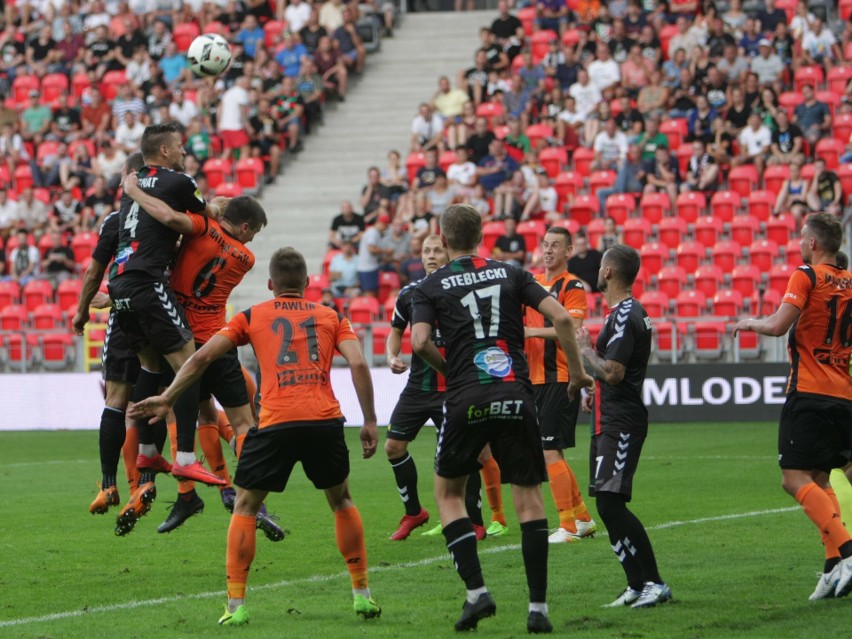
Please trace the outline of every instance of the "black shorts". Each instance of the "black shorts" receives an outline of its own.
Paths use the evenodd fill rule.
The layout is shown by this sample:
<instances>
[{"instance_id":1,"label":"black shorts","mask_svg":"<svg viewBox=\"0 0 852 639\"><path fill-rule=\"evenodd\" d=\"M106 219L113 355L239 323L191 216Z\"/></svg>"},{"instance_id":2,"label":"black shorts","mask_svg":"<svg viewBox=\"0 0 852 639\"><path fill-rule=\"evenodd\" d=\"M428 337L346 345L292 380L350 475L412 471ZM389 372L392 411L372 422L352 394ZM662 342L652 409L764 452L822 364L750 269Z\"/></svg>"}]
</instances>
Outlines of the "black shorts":
<instances>
[{"instance_id":1,"label":"black shorts","mask_svg":"<svg viewBox=\"0 0 852 639\"><path fill-rule=\"evenodd\" d=\"M556 382L532 386L533 390L541 433L542 445L543 450L562 450L575 447L575 431L580 405L579 392L573 401L569 401L567 393L568 383Z\"/></svg>"},{"instance_id":2,"label":"black shorts","mask_svg":"<svg viewBox=\"0 0 852 639\"><path fill-rule=\"evenodd\" d=\"M606 430L592 437L590 449L590 496L595 496L597 492L610 492L625 496L627 501L631 501L633 478L637 469L641 452L647 432Z\"/></svg>"},{"instance_id":3,"label":"black shorts","mask_svg":"<svg viewBox=\"0 0 852 639\"><path fill-rule=\"evenodd\" d=\"M500 467L502 482L525 486L541 484L547 477L533 395L529 387L516 382L504 382L469 388L446 394L443 425L439 436L435 465L435 473L446 478L455 478L469 475L482 468L477 459L484 446L489 443L494 457Z\"/></svg>"},{"instance_id":4,"label":"black shorts","mask_svg":"<svg viewBox=\"0 0 852 639\"><path fill-rule=\"evenodd\" d=\"M406 388L401 394L391 416L386 435L388 439L407 441L413 441L427 421L431 419L436 427L440 428L443 418L444 393L437 391L417 391Z\"/></svg>"},{"instance_id":5,"label":"black shorts","mask_svg":"<svg viewBox=\"0 0 852 639\"><path fill-rule=\"evenodd\" d=\"M293 468L297 462L301 462L305 473L317 489L327 489L342 483L349 475L349 453L345 441L343 424L341 419L338 423L326 422L316 425L285 427L275 426L263 429L252 428L246 436L233 483L242 488L278 492L282 492L285 488Z\"/></svg>"},{"instance_id":6,"label":"black shorts","mask_svg":"<svg viewBox=\"0 0 852 639\"><path fill-rule=\"evenodd\" d=\"M205 401L214 396L221 406L227 408L241 407L250 403L241 366L236 349L232 350L210 364L202 376L200 386L199 401ZM196 348L200 348L202 344L196 344Z\"/></svg>"},{"instance_id":7,"label":"black shorts","mask_svg":"<svg viewBox=\"0 0 852 639\"><path fill-rule=\"evenodd\" d=\"M183 308L177 300L170 286L165 282L133 278L126 275L109 281L109 291L121 327L127 337L128 343L133 352L137 353L150 344L159 354L169 354L180 350L187 343L193 339L193 334L186 320Z\"/></svg>"},{"instance_id":8,"label":"black shorts","mask_svg":"<svg viewBox=\"0 0 852 639\"><path fill-rule=\"evenodd\" d=\"M102 353L102 377L105 382L116 382L134 385L140 372L140 364L139 359L129 346L128 341L118 322L117 313L112 312L109 316Z\"/></svg>"},{"instance_id":9,"label":"black shorts","mask_svg":"<svg viewBox=\"0 0 852 639\"><path fill-rule=\"evenodd\" d=\"M783 408L780 420L778 441L779 463L782 469L805 470L819 470L825 472L844 466L852 456L852 403L819 396L798 394L794 392L788 396Z\"/></svg>"}]
</instances>

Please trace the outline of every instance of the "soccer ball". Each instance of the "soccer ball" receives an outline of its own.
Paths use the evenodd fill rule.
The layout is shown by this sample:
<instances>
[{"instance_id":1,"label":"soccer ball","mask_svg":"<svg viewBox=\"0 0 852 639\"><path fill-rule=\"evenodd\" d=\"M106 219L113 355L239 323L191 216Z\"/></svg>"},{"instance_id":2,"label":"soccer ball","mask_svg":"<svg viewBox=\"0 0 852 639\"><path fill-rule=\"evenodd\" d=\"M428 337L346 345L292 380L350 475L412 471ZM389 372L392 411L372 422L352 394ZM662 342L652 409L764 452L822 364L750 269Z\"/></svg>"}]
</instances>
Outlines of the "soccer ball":
<instances>
[{"instance_id":1,"label":"soccer ball","mask_svg":"<svg viewBox=\"0 0 852 639\"><path fill-rule=\"evenodd\" d=\"M203 34L194 39L187 52L187 58L192 72L199 77L206 77L219 76L228 66L232 57L230 46L225 38L215 33Z\"/></svg>"}]
</instances>

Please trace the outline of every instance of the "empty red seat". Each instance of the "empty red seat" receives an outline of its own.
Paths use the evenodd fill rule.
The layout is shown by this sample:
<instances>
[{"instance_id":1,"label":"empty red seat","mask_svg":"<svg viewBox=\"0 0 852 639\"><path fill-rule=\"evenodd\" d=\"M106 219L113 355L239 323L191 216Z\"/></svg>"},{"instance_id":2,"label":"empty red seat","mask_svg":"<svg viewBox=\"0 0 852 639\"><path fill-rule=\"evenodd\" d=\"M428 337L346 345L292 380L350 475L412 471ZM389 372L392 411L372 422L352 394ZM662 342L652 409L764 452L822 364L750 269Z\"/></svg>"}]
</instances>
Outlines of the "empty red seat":
<instances>
[{"instance_id":1,"label":"empty red seat","mask_svg":"<svg viewBox=\"0 0 852 639\"><path fill-rule=\"evenodd\" d=\"M215 196L221 196L231 198L236 197L242 194L242 187L238 184L227 181L219 184L214 190Z\"/></svg>"},{"instance_id":2,"label":"empty red seat","mask_svg":"<svg viewBox=\"0 0 852 639\"><path fill-rule=\"evenodd\" d=\"M678 217L668 217L660 220L657 229L657 234L660 242L672 249L676 249L682 242L686 240L688 225L686 221Z\"/></svg>"},{"instance_id":3,"label":"empty red seat","mask_svg":"<svg viewBox=\"0 0 852 639\"><path fill-rule=\"evenodd\" d=\"M620 226L629 217L632 212L636 210L636 202L634 197L629 194L614 194L607 197L605 204L605 215L613 218Z\"/></svg>"},{"instance_id":4,"label":"empty red seat","mask_svg":"<svg viewBox=\"0 0 852 639\"><path fill-rule=\"evenodd\" d=\"M203 166L203 171L207 178L209 187L214 190L220 184L231 179L232 167L230 160L219 158L211 158L206 160Z\"/></svg>"},{"instance_id":5,"label":"empty red seat","mask_svg":"<svg viewBox=\"0 0 852 639\"><path fill-rule=\"evenodd\" d=\"M501 222L489 222L483 225L482 234L482 244L490 253L496 244L497 239L505 235L505 223Z\"/></svg>"},{"instance_id":6,"label":"empty red seat","mask_svg":"<svg viewBox=\"0 0 852 639\"><path fill-rule=\"evenodd\" d=\"M110 102L114 100L117 96L119 87L127 84L127 77L125 69L108 71L103 75L100 86L101 93L103 94L104 99Z\"/></svg>"},{"instance_id":7,"label":"empty red seat","mask_svg":"<svg viewBox=\"0 0 852 639\"><path fill-rule=\"evenodd\" d=\"M75 358L75 354L74 339L72 335L65 333L48 333L40 336L41 364L45 369L60 370L68 368L73 362Z\"/></svg>"},{"instance_id":8,"label":"empty red seat","mask_svg":"<svg viewBox=\"0 0 852 639\"><path fill-rule=\"evenodd\" d=\"M438 159L438 163L441 169L446 173L451 165L457 162L458 158L455 152L456 151L448 150L441 153Z\"/></svg>"},{"instance_id":9,"label":"empty red seat","mask_svg":"<svg viewBox=\"0 0 852 639\"><path fill-rule=\"evenodd\" d=\"M828 73L826 77L828 89L836 95L841 96L845 93L845 89L852 77L852 66L848 66L848 59L847 65L841 66L834 66Z\"/></svg>"},{"instance_id":10,"label":"empty red seat","mask_svg":"<svg viewBox=\"0 0 852 639\"><path fill-rule=\"evenodd\" d=\"M559 36L556 32L549 30L541 30L528 35L533 59L536 64L540 62L547 53L550 40L558 40Z\"/></svg>"},{"instance_id":11,"label":"empty red seat","mask_svg":"<svg viewBox=\"0 0 852 639\"><path fill-rule=\"evenodd\" d=\"M738 262L741 254L741 248L739 244L731 240L719 240L712 248L711 252L713 263L720 267L725 273L730 273Z\"/></svg>"},{"instance_id":12,"label":"empty red seat","mask_svg":"<svg viewBox=\"0 0 852 639\"><path fill-rule=\"evenodd\" d=\"M733 290L724 290L719 292L714 296L713 303L714 315L725 317L737 318L742 313L743 307L743 296L739 291Z\"/></svg>"},{"instance_id":13,"label":"empty red seat","mask_svg":"<svg viewBox=\"0 0 852 639\"><path fill-rule=\"evenodd\" d=\"M597 247L599 238L605 233L605 219L598 217L591 220L589 222L585 227L586 234L588 239L588 242L591 247Z\"/></svg>"},{"instance_id":14,"label":"empty red seat","mask_svg":"<svg viewBox=\"0 0 852 639\"><path fill-rule=\"evenodd\" d=\"M759 316L768 316L773 314L780 306L783 294L771 289L767 289L762 291L760 290L756 291L751 297L752 309L752 314Z\"/></svg>"},{"instance_id":15,"label":"empty red seat","mask_svg":"<svg viewBox=\"0 0 852 639\"><path fill-rule=\"evenodd\" d=\"M681 291L685 289L687 281L687 273L681 266L665 266L658 272L657 279L658 289L665 294L671 299L675 299Z\"/></svg>"},{"instance_id":16,"label":"empty red seat","mask_svg":"<svg viewBox=\"0 0 852 639\"><path fill-rule=\"evenodd\" d=\"M542 166L550 178L555 178L568 163L568 154L566 148L561 147L547 147L542 149L539 153L539 161Z\"/></svg>"},{"instance_id":17,"label":"empty red seat","mask_svg":"<svg viewBox=\"0 0 852 639\"><path fill-rule=\"evenodd\" d=\"M591 165L594 159L594 151L590 148L584 147L580 147L574 150L573 155L574 168L576 172L585 177L589 175L591 171Z\"/></svg>"},{"instance_id":18,"label":"empty red seat","mask_svg":"<svg viewBox=\"0 0 852 639\"><path fill-rule=\"evenodd\" d=\"M40 85L39 78L34 75L18 74L12 82L12 93L11 97L14 102L21 107L28 104L29 95L30 91L40 91Z\"/></svg>"},{"instance_id":19,"label":"empty red seat","mask_svg":"<svg viewBox=\"0 0 852 639\"><path fill-rule=\"evenodd\" d=\"M683 268L689 273L696 271L705 257L706 251L705 247L699 242L692 240L687 240L678 245L676 252L676 263Z\"/></svg>"},{"instance_id":20,"label":"empty red seat","mask_svg":"<svg viewBox=\"0 0 852 639\"><path fill-rule=\"evenodd\" d=\"M649 281L648 271L644 266L640 266L637 276L631 288L632 294L637 299L641 297L644 293Z\"/></svg>"},{"instance_id":21,"label":"empty red seat","mask_svg":"<svg viewBox=\"0 0 852 639\"><path fill-rule=\"evenodd\" d=\"M711 198L710 206L711 210L711 215L725 222L730 222L734 217L740 206L740 202L741 198L739 194L733 191L717 191Z\"/></svg>"},{"instance_id":22,"label":"empty red seat","mask_svg":"<svg viewBox=\"0 0 852 639\"><path fill-rule=\"evenodd\" d=\"M768 288L782 296L785 292L791 275L796 268L798 268L788 263L776 264L771 267L768 277Z\"/></svg>"},{"instance_id":23,"label":"empty red seat","mask_svg":"<svg viewBox=\"0 0 852 639\"><path fill-rule=\"evenodd\" d=\"M14 175L15 189L16 193L20 195L24 191L33 187L34 185L34 181L30 167L26 165L20 165L15 168Z\"/></svg>"},{"instance_id":24,"label":"empty red seat","mask_svg":"<svg viewBox=\"0 0 852 639\"><path fill-rule=\"evenodd\" d=\"M753 292L759 288L761 280L761 273L759 268L751 264L735 266L731 272L731 285L733 289L739 292L744 297L749 297Z\"/></svg>"},{"instance_id":25,"label":"empty red seat","mask_svg":"<svg viewBox=\"0 0 852 639\"><path fill-rule=\"evenodd\" d=\"M380 273L379 280L378 300L380 304L384 304L391 294L399 291L401 285L399 276L396 272L388 271L384 271Z\"/></svg>"},{"instance_id":26,"label":"empty red seat","mask_svg":"<svg viewBox=\"0 0 852 639\"><path fill-rule=\"evenodd\" d=\"M731 233L731 239L737 242L742 246L750 244L755 240L760 227L760 222L754 216L748 215L739 215L734 218L730 225Z\"/></svg>"},{"instance_id":27,"label":"empty red seat","mask_svg":"<svg viewBox=\"0 0 852 639\"><path fill-rule=\"evenodd\" d=\"M816 144L814 150L815 157L821 158L825 161L827 169L832 170L838 169L839 163L839 158L845 153L845 144L839 140L832 138L822 138Z\"/></svg>"},{"instance_id":28,"label":"empty red seat","mask_svg":"<svg viewBox=\"0 0 852 639\"><path fill-rule=\"evenodd\" d=\"M38 280L34 279L29 281L24 287L22 293L22 303L26 308L31 313L37 306L51 302L53 297L53 288L51 283L46 280Z\"/></svg>"},{"instance_id":29,"label":"empty red seat","mask_svg":"<svg viewBox=\"0 0 852 639\"><path fill-rule=\"evenodd\" d=\"M562 211L567 203L577 195L584 185L582 176L574 172L561 172L556 177L554 181L554 187L558 196L558 210Z\"/></svg>"},{"instance_id":30,"label":"empty red seat","mask_svg":"<svg viewBox=\"0 0 852 639\"><path fill-rule=\"evenodd\" d=\"M781 214L780 216L771 218L767 221L766 228L766 237L780 246L786 245L789 240L796 234L796 226L795 219L790 214Z\"/></svg>"},{"instance_id":31,"label":"empty red seat","mask_svg":"<svg viewBox=\"0 0 852 639\"><path fill-rule=\"evenodd\" d=\"M172 31L173 40L175 43L179 52L184 53L188 50L191 43L200 33L200 28L195 22L186 22L175 25Z\"/></svg>"},{"instance_id":32,"label":"empty red seat","mask_svg":"<svg viewBox=\"0 0 852 639\"><path fill-rule=\"evenodd\" d=\"M798 239L790 239L785 247L785 255L787 263L797 267L803 264L803 259L802 261L800 243Z\"/></svg>"},{"instance_id":33,"label":"empty red seat","mask_svg":"<svg viewBox=\"0 0 852 639\"><path fill-rule=\"evenodd\" d=\"M54 73L45 75L42 79L41 88L42 96L41 98L43 103L49 103L55 101L63 92L67 92L69 88L69 83L68 76L62 73Z\"/></svg>"},{"instance_id":34,"label":"empty red seat","mask_svg":"<svg viewBox=\"0 0 852 639\"><path fill-rule=\"evenodd\" d=\"M767 190L759 190L751 192L747 199L747 212L761 221L765 221L770 219L775 203L777 194Z\"/></svg>"},{"instance_id":35,"label":"empty red seat","mask_svg":"<svg viewBox=\"0 0 852 639\"><path fill-rule=\"evenodd\" d=\"M700 216L704 215L707 205L705 196L699 192L687 192L679 195L676 201L676 210L677 216L690 223L696 222Z\"/></svg>"},{"instance_id":36,"label":"empty red seat","mask_svg":"<svg viewBox=\"0 0 852 639\"><path fill-rule=\"evenodd\" d=\"M12 304L0 309L0 330L7 331L20 331L27 327L29 317L28 312L25 306L17 304Z\"/></svg>"},{"instance_id":37,"label":"empty red seat","mask_svg":"<svg viewBox=\"0 0 852 639\"><path fill-rule=\"evenodd\" d=\"M237 183L245 190L254 192L262 189L263 179L265 170L262 158L253 157L251 158L242 158L235 163L234 167L234 171Z\"/></svg>"},{"instance_id":38,"label":"empty red seat","mask_svg":"<svg viewBox=\"0 0 852 639\"><path fill-rule=\"evenodd\" d=\"M792 92L784 92L778 95L778 100L779 106L785 110L790 118L792 119L795 109L799 105L804 103L804 95L800 92L794 91Z\"/></svg>"},{"instance_id":39,"label":"empty red seat","mask_svg":"<svg viewBox=\"0 0 852 639\"><path fill-rule=\"evenodd\" d=\"M749 247L749 256L750 262L760 268L762 272L768 272L779 253L778 244L773 241L764 239L754 241Z\"/></svg>"},{"instance_id":40,"label":"empty red seat","mask_svg":"<svg viewBox=\"0 0 852 639\"><path fill-rule=\"evenodd\" d=\"M329 286L329 280L326 274L311 274L306 288L304 294L305 299L312 302L318 302L321 298L323 289L328 288Z\"/></svg>"},{"instance_id":41,"label":"empty red seat","mask_svg":"<svg viewBox=\"0 0 852 639\"><path fill-rule=\"evenodd\" d=\"M675 303L676 316L690 318L696 318L704 314L706 306L706 297L703 292L696 290L686 290L679 293L676 298Z\"/></svg>"},{"instance_id":42,"label":"empty red seat","mask_svg":"<svg viewBox=\"0 0 852 639\"><path fill-rule=\"evenodd\" d=\"M483 117L489 119L489 127L493 127L495 119L502 118L505 113L505 108L502 103L488 102L479 105L476 110L477 117Z\"/></svg>"},{"instance_id":43,"label":"empty red seat","mask_svg":"<svg viewBox=\"0 0 852 639\"><path fill-rule=\"evenodd\" d=\"M693 326L693 332L694 338L693 342L695 356L700 359L717 359L723 356L726 331L726 326L724 322L714 321L698 321Z\"/></svg>"},{"instance_id":44,"label":"empty red seat","mask_svg":"<svg viewBox=\"0 0 852 639\"><path fill-rule=\"evenodd\" d=\"M668 139L670 150L673 152L679 149L688 133L688 124L686 118L673 118L661 122L659 126L659 132L665 135Z\"/></svg>"},{"instance_id":45,"label":"empty red seat","mask_svg":"<svg viewBox=\"0 0 852 639\"><path fill-rule=\"evenodd\" d=\"M38 335L33 333L26 336L26 338L21 334L14 334L0 335L0 346L2 346L3 358L7 366L16 370L21 370L30 369L34 366L35 360L35 356L38 345Z\"/></svg>"},{"instance_id":46,"label":"empty red seat","mask_svg":"<svg viewBox=\"0 0 852 639\"><path fill-rule=\"evenodd\" d=\"M671 204L668 195L664 193L645 193L640 200L640 212L642 217L648 220L652 223L659 223L664 216L668 214L671 208Z\"/></svg>"},{"instance_id":47,"label":"empty red seat","mask_svg":"<svg viewBox=\"0 0 852 639\"><path fill-rule=\"evenodd\" d=\"M677 323L666 321L654 322L654 340L655 350L658 356L665 359L674 359L675 353L679 359L684 355L687 335L687 325L684 323Z\"/></svg>"},{"instance_id":48,"label":"empty red seat","mask_svg":"<svg viewBox=\"0 0 852 639\"><path fill-rule=\"evenodd\" d=\"M264 42L267 48L271 51L276 50L280 43L279 42L281 36L287 29L287 25L286 21L278 20L268 20L263 26L265 35Z\"/></svg>"},{"instance_id":49,"label":"empty red seat","mask_svg":"<svg viewBox=\"0 0 852 639\"><path fill-rule=\"evenodd\" d=\"M544 124L534 124L529 126L528 126L525 132L530 141L531 148L534 149L538 148L543 141L553 138L554 134L553 129L551 126Z\"/></svg>"},{"instance_id":50,"label":"empty red seat","mask_svg":"<svg viewBox=\"0 0 852 639\"><path fill-rule=\"evenodd\" d=\"M355 324L368 324L377 319L379 319L380 307L378 299L367 296L360 296L352 299L349 305L348 313L351 322Z\"/></svg>"},{"instance_id":51,"label":"empty red seat","mask_svg":"<svg viewBox=\"0 0 852 639\"><path fill-rule=\"evenodd\" d=\"M712 299L716 292L722 287L724 280L724 273L717 265L702 265L695 270L694 279L695 288L705 294L706 297Z\"/></svg>"},{"instance_id":52,"label":"empty red seat","mask_svg":"<svg viewBox=\"0 0 852 639\"><path fill-rule=\"evenodd\" d=\"M637 249L646 243L651 234L651 222L644 218L630 218L624 221L622 231L624 243L632 247Z\"/></svg>"},{"instance_id":53,"label":"empty red seat","mask_svg":"<svg viewBox=\"0 0 852 639\"><path fill-rule=\"evenodd\" d=\"M728 188L732 191L738 193L741 198L746 198L752 191L757 189L758 185L758 174L756 168L752 165L742 165L731 168L727 175Z\"/></svg>"},{"instance_id":54,"label":"empty red seat","mask_svg":"<svg viewBox=\"0 0 852 639\"><path fill-rule=\"evenodd\" d=\"M721 236L724 229L724 223L718 218L711 216L702 216L697 219L694 224L694 235L695 239L708 248L714 246Z\"/></svg>"},{"instance_id":55,"label":"empty red seat","mask_svg":"<svg viewBox=\"0 0 852 639\"><path fill-rule=\"evenodd\" d=\"M87 258L91 257L98 240L98 234L91 232L85 231L75 235L71 241L71 248L74 255L75 263L82 264Z\"/></svg>"},{"instance_id":56,"label":"empty red seat","mask_svg":"<svg viewBox=\"0 0 852 639\"><path fill-rule=\"evenodd\" d=\"M814 65L812 66L803 66L798 68L794 74L794 83L796 91L801 92L804 85L809 85L816 90L823 84L825 77L822 67Z\"/></svg>"},{"instance_id":57,"label":"empty red seat","mask_svg":"<svg viewBox=\"0 0 852 639\"><path fill-rule=\"evenodd\" d=\"M9 305L16 304L20 301L20 286L17 282L13 281L4 282L0 280L0 309L2 309Z\"/></svg>"},{"instance_id":58,"label":"empty red seat","mask_svg":"<svg viewBox=\"0 0 852 639\"><path fill-rule=\"evenodd\" d=\"M790 170L788 165L774 165L766 168L763 174L765 189L776 196L783 186L783 182L789 178Z\"/></svg>"},{"instance_id":59,"label":"empty red seat","mask_svg":"<svg viewBox=\"0 0 852 639\"><path fill-rule=\"evenodd\" d=\"M669 248L658 242L649 242L642 245L639 251L642 265L650 272L656 273L660 271L667 263L669 255Z\"/></svg>"},{"instance_id":60,"label":"empty red seat","mask_svg":"<svg viewBox=\"0 0 852 639\"><path fill-rule=\"evenodd\" d=\"M599 189L612 187L616 184L617 175L615 171L604 170L602 171L595 171L589 176L588 181L589 189L593 195L597 195Z\"/></svg>"},{"instance_id":61,"label":"empty red seat","mask_svg":"<svg viewBox=\"0 0 852 639\"><path fill-rule=\"evenodd\" d=\"M843 114L839 114L833 119L832 126L833 137L842 143L845 144L849 143L852 132L852 113L847 113Z\"/></svg>"},{"instance_id":62,"label":"empty red seat","mask_svg":"<svg viewBox=\"0 0 852 639\"><path fill-rule=\"evenodd\" d=\"M577 195L569 206L569 213L570 217L582 225L588 224L591 219L599 213L599 203L596 197L589 195Z\"/></svg>"},{"instance_id":63,"label":"empty red seat","mask_svg":"<svg viewBox=\"0 0 852 639\"><path fill-rule=\"evenodd\" d=\"M63 312L61 307L56 304L42 304L35 308L32 313L32 328L39 330L53 330L61 327L63 322Z\"/></svg>"},{"instance_id":64,"label":"empty red seat","mask_svg":"<svg viewBox=\"0 0 852 639\"><path fill-rule=\"evenodd\" d=\"M639 296L640 303L645 310L648 316L652 318L662 318L668 315L669 303L669 298L663 291L646 291Z\"/></svg>"},{"instance_id":65,"label":"empty red seat","mask_svg":"<svg viewBox=\"0 0 852 639\"><path fill-rule=\"evenodd\" d=\"M839 178L844 196L848 200L851 195L852 197L852 163L842 163L835 172Z\"/></svg>"},{"instance_id":66,"label":"empty red seat","mask_svg":"<svg viewBox=\"0 0 852 639\"><path fill-rule=\"evenodd\" d=\"M559 227L564 228L569 231L573 235L579 233L582 227L575 220L569 219L560 219L553 223L551 226Z\"/></svg>"}]
</instances>

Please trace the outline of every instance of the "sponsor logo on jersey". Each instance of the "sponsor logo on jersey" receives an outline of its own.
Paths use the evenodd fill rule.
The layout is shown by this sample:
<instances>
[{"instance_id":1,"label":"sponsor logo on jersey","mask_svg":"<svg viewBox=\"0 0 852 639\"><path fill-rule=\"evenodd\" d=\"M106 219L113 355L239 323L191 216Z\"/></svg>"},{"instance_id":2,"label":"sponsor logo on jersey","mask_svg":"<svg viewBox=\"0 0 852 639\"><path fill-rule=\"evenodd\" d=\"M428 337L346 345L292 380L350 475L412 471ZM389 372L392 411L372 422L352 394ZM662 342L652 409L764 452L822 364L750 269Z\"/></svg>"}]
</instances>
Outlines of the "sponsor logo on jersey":
<instances>
[{"instance_id":1,"label":"sponsor logo on jersey","mask_svg":"<svg viewBox=\"0 0 852 639\"><path fill-rule=\"evenodd\" d=\"M134 252L134 249L130 246L126 246L121 249L117 252L115 259L115 264L122 264L128 261L131 256Z\"/></svg>"},{"instance_id":2,"label":"sponsor logo on jersey","mask_svg":"<svg viewBox=\"0 0 852 639\"><path fill-rule=\"evenodd\" d=\"M304 369L302 370L286 370L278 373L278 383L279 387L283 387L300 384L321 385L327 385L328 381L327 375L324 371L311 369Z\"/></svg>"},{"instance_id":3,"label":"sponsor logo on jersey","mask_svg":"<svg viewBox=\"0 0 852 639\"><path fill-rule=\"evenodd\" d=\"M484 405L470 405L467 412L468 422L472 423L483 420L487 418L514 418L521 415L523 400L494 401Z\"/></svg>"},{"instance_id":4,"label":"sponsor logo on jersey","mask_svg":"<svg viewBox=\"0 0 852 639\"><path fill-rule=\"evenodd\" d=\"M504 378L510 374L512 369L512 359L508 354L496 347L491 347L476 354L473 361L476 366L486 373L494 377Z\"/></svg>"},{"instance_id":5,"label":"sponsor logo on jersey","mask_svg":"<svg viewBox=\"0 0 852 639\"><path fill-rule=\"evenodd\" d=\"M130 298L122 298L113 300L113 308L117 311L131 311Z\"/></svg>"}]
</instances>

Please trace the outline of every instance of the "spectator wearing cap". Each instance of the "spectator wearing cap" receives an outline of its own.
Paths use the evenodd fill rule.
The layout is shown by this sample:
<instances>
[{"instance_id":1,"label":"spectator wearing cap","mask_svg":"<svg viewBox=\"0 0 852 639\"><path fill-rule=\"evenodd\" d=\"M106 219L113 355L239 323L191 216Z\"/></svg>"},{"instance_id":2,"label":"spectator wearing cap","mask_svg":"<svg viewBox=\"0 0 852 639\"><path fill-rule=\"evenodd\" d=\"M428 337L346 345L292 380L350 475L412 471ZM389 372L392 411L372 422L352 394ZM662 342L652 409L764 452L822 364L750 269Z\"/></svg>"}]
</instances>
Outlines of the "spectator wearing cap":
<instances>
[{"instance_id":1,"label":"spectator wearing cap","mask_svg":"<svg viewBox=\"0 0 852 639\"><path fill-rule=\"evenodd\" d=\"M365 231L361 240L359 247L358 276L362 293L373 297L377 296L379 285L379 271L383 263L393 254L382 245L382 238L390 223L390 217L386 215L381 215L376 218L376 223Z\"/></svg>"},{"instance_id":2,"label":"spectator wearing cap","mask_svg":"<svg viewBox=\"0 0 852 639\"><path fill-rule=\"evenodd\" d=\"M805 102L796 106L793 116L793 122L799 126L809 144L814 145L821 137L830 135L832 119L829 107L824 103L816 100L814 88L810 85L803 85L802 94Z\"/></svg>"},{"instance_id":3,"label":"spectator wearing cap","mask_svg":"<svg viewBox=\"0 0 852 639\"><path fill-rule=\"evenodd\" d=\"M354 242L344 241L341 245L341 251L333 257L329 265L329 282L335 297L352 297L358 295L360 291L359 286L360 282L358 273L359 261Z\"/></svg>"},{"instance_id":4,"label":"spectator wearing cap","mask_svg":"<svg viewBox=\"0 0 852 639\"><path fill-rule=\"evenodd\" d=\"M248 14L243 21L240 30L234 35L233 40L242 43L246 54L253 59L256 58L258 44L263 45L265 38L265 31L258 23L257 19L253 14ZM293 28L289 23L288 28Z\"/></svg>"},{"instance_id":5,"label":"spectator wearing cap","mask_svg":"<svg viewBox=\"0 0 852 639\"><path fill-rule=\"evenodd\" d=\"M285 76L295 78L299 76L301 68L301 62L303 58L308 55L307 48L295 39L289 31L285 31L282 35L282 45L274 57L281 67L282 71Z\"/></svg>"},{"instance_id":6,"label":"spectator wearing cap","mask_svg":"<svg viewBox=\"0 0 852 639\"><path fill-rule=\"evenodd\" d=\"M756 74L761 85L774 85L780 81L782 72L784 71L784 64L781 59L775 52L770 41L765 38L761 38L758 44L759 54L751 59L750 64L751 71Z\"/></svg>"},{"instance_id":7,"label":"spectator wearing cap","mask_svg":"<svg viewBox=\"0 0 852 639\"><path fill-rule=\"evenodd\" d=\"M801 43L802 58L802 64L806 66L815 65L821 65L827 70L831 69L837 61L842 60L841 51L834 33L825 27L822 18L816 17L813 21L812 28L803 35Z\"/></svg>"},{"instance_id":8,"label":"spectator wearing cap","mask_svg":"<svg viewBox=\"0 0 852 639\"><path fill-rule=\"evenodd\" d=\"M519 170L520 166L506 151L503 141L495 138L489 145L489 154L480 160L477 171L480 183L485 188L486 192L490 194L502 184L511 178L514 173Z\"/></svg>"},{"instance_id":9,"label":"spectator wearing cap","mask_svg":"<svg viewBox=\"0 0 852 639\"><path fill-rule=\"evenodd\" d=\"M23 140L33 142L36 146L42 142L49 131L52 120L52 112L49 106L40 104L39 103L40 94L38 90L31 90L29 93L29 101L28 106L20 113L21 133Z\"/></svg>"}]
</instances>

